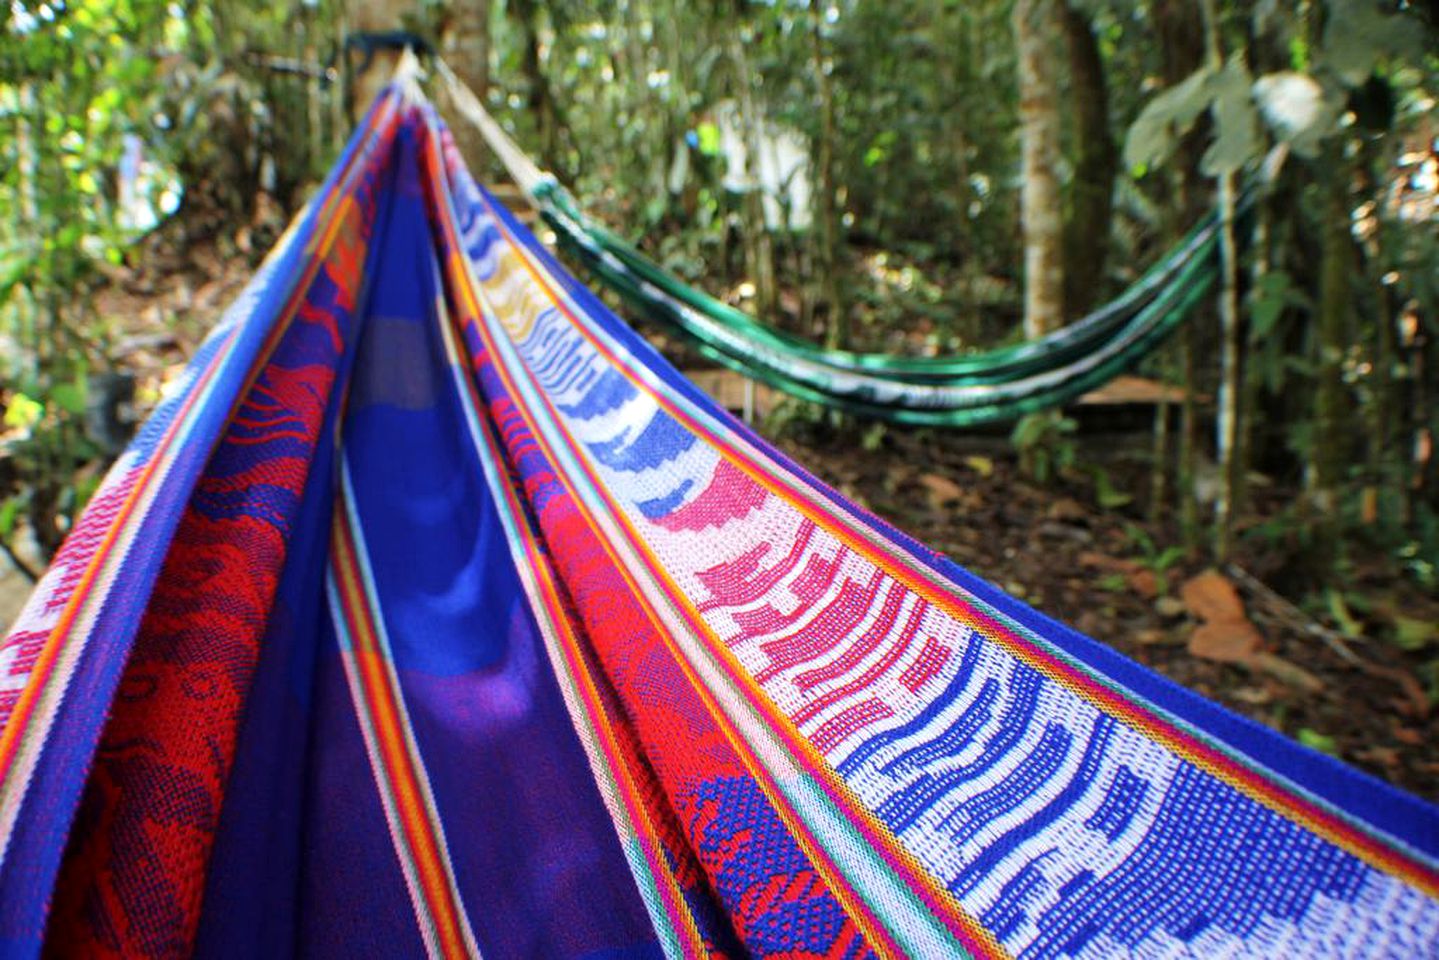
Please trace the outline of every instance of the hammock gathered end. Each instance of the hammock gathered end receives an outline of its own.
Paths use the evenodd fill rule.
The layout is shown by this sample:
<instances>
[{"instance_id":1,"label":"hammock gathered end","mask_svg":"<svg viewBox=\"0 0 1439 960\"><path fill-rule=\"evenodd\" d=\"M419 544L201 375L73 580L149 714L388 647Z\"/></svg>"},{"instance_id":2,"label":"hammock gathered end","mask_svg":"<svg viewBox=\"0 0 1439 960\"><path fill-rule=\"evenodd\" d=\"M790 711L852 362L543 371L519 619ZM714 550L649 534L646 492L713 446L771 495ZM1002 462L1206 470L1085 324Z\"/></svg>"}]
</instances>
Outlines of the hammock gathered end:
<instances>
[{"instance_id":1,"label":"hammock gathered end","mask_svg":"<svg viewBox=\"0 0 1439 960\"><path fill-rule=\"evenodd\" d=\"M850 503L710 402L570 274L467 173L439 118L412 84L386 88L320 192L196 355L184 377L109 473L0 651L0 956L794 957L1433 956L1439 951L1439 809L1233 714L1034 611Z\"/></svg>"}]
</instances>

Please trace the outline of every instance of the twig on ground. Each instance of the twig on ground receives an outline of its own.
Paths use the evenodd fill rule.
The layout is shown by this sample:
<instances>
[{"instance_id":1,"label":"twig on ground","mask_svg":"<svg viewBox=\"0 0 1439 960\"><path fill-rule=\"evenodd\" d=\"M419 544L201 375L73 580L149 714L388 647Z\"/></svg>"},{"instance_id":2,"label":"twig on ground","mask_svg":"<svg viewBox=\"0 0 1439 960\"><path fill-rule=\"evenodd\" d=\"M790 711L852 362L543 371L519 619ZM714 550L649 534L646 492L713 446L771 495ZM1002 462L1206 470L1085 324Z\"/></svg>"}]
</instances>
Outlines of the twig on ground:
<instances>
[{"instance_id":1,"label":"twig on ground","mask_svg":"<svg viewBox=\"0 0 1439 960\"><path fill-rule=\"evenodd\" d=\"M1235 563L1228 563L1225 572L1253 592L1259 595L1272 607L1289 620L1295 628L1321 639L1337 655L1347 662L1362 669L1368 664L1349 647L1344 636L1338 632L1321 624L1294 604Z\"/></svg>"}]
</instances>

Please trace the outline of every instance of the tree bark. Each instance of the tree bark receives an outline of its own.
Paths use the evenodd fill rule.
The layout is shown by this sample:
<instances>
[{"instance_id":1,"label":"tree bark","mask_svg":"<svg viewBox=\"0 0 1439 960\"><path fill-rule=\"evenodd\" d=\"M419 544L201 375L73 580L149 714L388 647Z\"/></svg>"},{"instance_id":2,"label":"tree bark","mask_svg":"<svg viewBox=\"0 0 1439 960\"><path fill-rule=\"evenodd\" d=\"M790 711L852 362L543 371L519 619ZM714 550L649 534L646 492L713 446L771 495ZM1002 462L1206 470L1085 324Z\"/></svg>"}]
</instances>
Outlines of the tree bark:
<instances>
[{"instance_id":1,"label":"tree bark","mask_svg":"<svg viewBox=\"0 0 1439 960\"><path fill-rule=\"evenodd\" d=\"M440 22L438 41L439 53L454 72L474 93L481 102L485 101L489 84L489 59L490 43L489 24L490 0L452 0ZM483 138L471 124L460 124L452 129L456 144L472 170L478 173L485 168L478 161L487 154ZM453 107L442 102L441 106L454 113Z\"/></svg>"},{"instance_id":2,"label":"tree bark","mask_svg":"<svg viewBox=\"0 0 1439 960\"><path fill-rule=\"evenodd\" d=\"M351 124L359 120L392 75L399 56L396 51L376 50L367 65L358 54L350 53L348 93L347 97ZM413 0L349 0L346 4L346 17L353 33L380 32L401 29L403 16L414 8Z\"/></svg>"},{"instance_id":3,"label":"tree bark","mask_svg":"<svg viewBox=\"0 0 1439 960\"><path fill-rule=\"evenodd\" d=\"M1055 69L1060 0L1015 0L1011 22L1017 46L1022 156L1021 214L1025 257L1025 335L1032 340L1063 325L1064 276L1062 199L1058 174L1061 130L1058 77Z\"/></svg>"},{"instance_id":4,"label":"tree bark","mask_svg":"<svg viewBox=\"0 0 1439 960\"><path fill-rule=\"evenodd\" d=\"M816 262L820 298L826 307L826 343L831 349L849 346L848 316L840 297L837 279L838 222L835 199L834 145L836 134L836 122L833 89L823 37L823 16L817 4L812 9L813 54L821 109L820 133L816 146L817 188L815 194L815 236L817 240Z\"/></svg>"},{"instance_id":5,"label":"tree bark","mask_svg":"<svg viewBox=\"0 0 1439 960\"><path fill-rule=\"evenodd\" d=\"M1241 419L1241 320L1239 310L1239 268L1235 232L1236 186L1234 173L1223 173L1218 176L1219 236L1221 278L1218 305L1221 327L1221 374L1216 443L1220 469L1220 482L1214 506L1214 552L1217 562L1226 562L1232 546L1234 506L1244 471L1238 443ZM1224 65L1216 0L1203 0L1202 9L1204 15L1207 57L1211 69L1219 71Z\"/></svg>"},{"instance_id":6,"label":"tree bark","mask_svg":"<svg viewBox=\"0 0 1439 960\"><path fill-rule=\"evenodd\" d=\"M743 27L738 27L731 38L730 53L739 93L740 116L746 148L746 162L743 174L747 187L744 198L746 259L747 269L755 284L757 313L778 322L777 311L778 301L773 240L769 232L764 209L764 186L759 172L763 135L762 119L754 95L754 81L752 68L742 35Z\"/></svg>"},{"instance_id":7,"label":"tree bark","mask_svg":"<svg viewBox=\"0 0 1439 960\"><path fill-rule=\"evenodd\" d=\"M521 71L528 85L527 108L534 117L537 129L541 163L551 171L559 171L562 167L559 144L560 117L556 102L542 64L538 24L538 6L535 0L511 0L508 8L522 30Z\"/></svg>"},{"instance_id":8,"label":"tree bark","mask_svg":"<svg viewBox=\"0 0 1439 960\"><path fill-rule=\"evenodd\" d=\"M1197 474L1198 406L1196 397L1199 353L1201 349L1200 326L1196 321L1184 324L1176 346L1176 365L1185 391L1176 441L1178 468L1176 482L1177 511L1185 545L1196 545L1198 531ZM1154 0L1152 7L1153 23L1159 46L1162 75L1166 86L1173 86L1188 76L1203 63L1203 24L1196 4L1191 0ZM1169 233L1176 240L1196 218L1200 204L1198 165L1198 129L1187 134L1176 150L1173 176L1174 192Z\"/></svg>"},{"instance_id":9,"label":"tree bark","mask_svg":"<svg viewBox=\"0 0 1439 960\"><path fill-rule=\"evenodd\" d=\"M1068 53L1074 161L1065 228L1064 312L1071 319L1085 314L1097 303L1102 289L1111 228L1113 188L1119 161L1118 150L1109 123L1107 82L1099 48L1088 18L1070 3L1063 3L1059 13Z\"/></svg>"},{"instance_id":10,"label":"tree bark","mask_svg":"<svg viewBox=\"0 0 1439 960\"><path fill-rule=\"evenodd\" d=\"M1341 488L1351 435L1346 413L1349 405L1343 380L1343 362L1347 341L1347 320L1350 311L1353 251L1349 225L1348 175L1341 144L1335 143L1326 150L1322 161L1326 171L1319 188L1323 191L1320 278L1317 333L1318 375L1315 398L1313 442L1311 452L1312 501L1320 517L1320 525L1331 532L1337 529Z\"/></svg>"}]
</instances>

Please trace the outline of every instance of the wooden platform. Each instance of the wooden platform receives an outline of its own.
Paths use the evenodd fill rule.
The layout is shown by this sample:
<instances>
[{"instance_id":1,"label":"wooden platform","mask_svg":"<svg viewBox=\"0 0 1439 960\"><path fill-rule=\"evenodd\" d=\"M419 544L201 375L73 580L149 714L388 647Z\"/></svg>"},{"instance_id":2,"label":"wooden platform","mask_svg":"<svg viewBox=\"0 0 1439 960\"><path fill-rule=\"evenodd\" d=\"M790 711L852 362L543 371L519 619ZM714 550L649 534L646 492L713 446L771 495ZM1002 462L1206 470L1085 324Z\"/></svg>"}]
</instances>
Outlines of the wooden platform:
<instances>
[{"instance_id":1,"label":"wooden platform","mask_svg":"<svg viewBox=\"0 0 1439 960\"><path fill-rule=\"evenodd\" d=\"M1121 375L1103 386L1080 397L1075 404L1082 406L1103 406L1126 405L1153 406L1183 404L1185 391L1181 388L1146 378L1130 375Z\"/></svg>"},{"instance_id":2,"label":"wooden platform","mask_svg":"<svg viewBox=\"0 0 1439 960\"><path fill-rule=\"evenodd\" d=\"M719 404L730 411L747 415L754 419L762 419L785 399L785 394L765 384L753 381L729 369L712 369L685 370L684 375ZM1184 390L1155 380L1124 374L1100 388L1083 395L1070 406L1110 409L1125 407L1136 408L1174 406L1184 403Z\"/></svg>"}]
</instances>

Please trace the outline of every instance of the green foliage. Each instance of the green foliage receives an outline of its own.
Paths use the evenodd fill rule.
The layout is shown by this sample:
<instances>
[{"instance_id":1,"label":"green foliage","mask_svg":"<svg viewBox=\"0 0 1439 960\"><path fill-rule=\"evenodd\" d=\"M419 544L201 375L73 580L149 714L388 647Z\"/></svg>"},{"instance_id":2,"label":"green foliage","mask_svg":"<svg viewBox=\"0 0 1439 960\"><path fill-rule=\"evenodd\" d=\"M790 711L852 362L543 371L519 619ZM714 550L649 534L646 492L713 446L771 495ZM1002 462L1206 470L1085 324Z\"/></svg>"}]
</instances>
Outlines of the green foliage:
<instances>
[{"instance_id":1,"label":"green foliage","mask_svg":"<svg viewBox=\"0 0 1439 960\"><path fill-rule=\"evenodd\" d=\"M1392 10L1386 13L1381 5L1365 0L1326 0L1327 14L1319 65L1333 72L1346 86L1355 87L1364 83L1385 59L1395 58L1411 62L1419 60L1425 53L1426 35L1414 18Z\"/></svg>"},{"instance_id":2,"label":"green foliage","mask_svg":"<svg viewBox=\"0 0 1439 960\"><path fill-rule=\"evenodd\" d=\"M1077 422L1055 410L1027 415L1017 422L1011 433L1010 440L1018 455L1021 470L1038 483L1047 484L1064 472L1072 468L1077 458L1077 443L1074 436L1078 427Z\"/></svg>"},{"instance_id":3,"label":"green foliage","mask_svg":"<svg viewBox=\"0 0 1439 960\"><path fill-rule=\"evenodd\" d=\"M1113 510L1121 508L1133 502L1133 495L1125 492L1115 486L1107 471L1095 464L1089 469L1094 482L1096 499L1100 506L1107 510Z\"/></svg>"},{"instance_id":4,"label":"green foliage","mask_svg":"<svg viewBox=\"0 0 1439 960\"><path fill-rule=\"evenodd\" d=\"M153 221L136 199L165 216L180 203L181 183L240 214L254 205L262 165L278 172L270 188L282 193L328 163L332 138L305 136L307 105L284 106L272 73L254 66L251 44L296 55L294 26L321 16L312 4L297 12L266 3L184 5L156 0L81 0L49 4L20 0L8 6L7 28L0 38L0 259L0 395L7 429L0 431L0 459L7 461L6 482L19 481L19 494L0 488L7 512L2 538L14 535L22 512L43 550L52 550L92 490L100 471L79 469L100 455L84 433L86 375L108 367L112 324L94 309L93 291L126 262L129 249ZM140 143L146 170L122 191L121 162L129 143ZM282 142L264 127L268 121L285 122L293 153L263 162L263 144Z\"/></svg>"},{"instance_id":5,"label":"green foliage","mask_svg":"<svg viewBox=\"0 0 1439 960\"><path fill-rule=\"evenodd\" d=\"M1308 747L1333 756L1338 756L1338 748L1335 739L1331 736L1323 734L1311 728L1305 727L1299 729L1296 734L1298 741Z\"/></svg>"},{"instance_id":6,"label":"green foliage","mask_svg":"<svg viewBox=\"0 0 1439 960\"><path fill-rule=\"evenodd\" d=\"M1125 526L1126 536L1131 546L1139 552L1139 560L1155 577L1156 586L1160 595L1168 595L1171 588L1169 573L1172 568L1186 558L1189 550L1179 545L1159 546L1143 527L1131 523Z\"/></svg>"},{"instance_id":7,"label":"green foliage","mask_svg":"<svg viewBox=\"0 0 1439 960\"><path fill-rule=\"evenodd\" d=\"M1215 72L1204 66L1178 84L1158 94L1145 107L1130 127L1124 150L1124 164L1139 176L1163 165L1173 154L1180 140L1193 128L1195 123L1213 104L1212 84Z\"/></svg>"}]
</instances>

